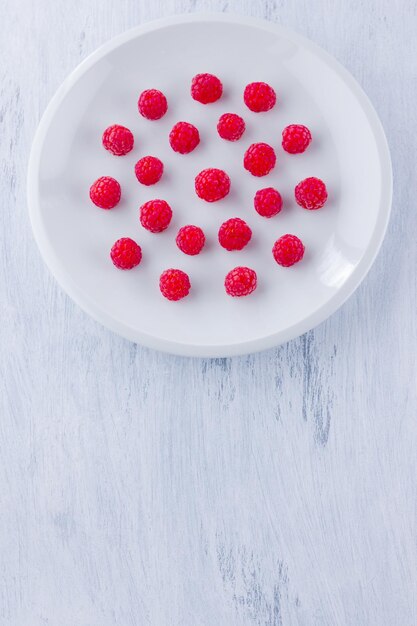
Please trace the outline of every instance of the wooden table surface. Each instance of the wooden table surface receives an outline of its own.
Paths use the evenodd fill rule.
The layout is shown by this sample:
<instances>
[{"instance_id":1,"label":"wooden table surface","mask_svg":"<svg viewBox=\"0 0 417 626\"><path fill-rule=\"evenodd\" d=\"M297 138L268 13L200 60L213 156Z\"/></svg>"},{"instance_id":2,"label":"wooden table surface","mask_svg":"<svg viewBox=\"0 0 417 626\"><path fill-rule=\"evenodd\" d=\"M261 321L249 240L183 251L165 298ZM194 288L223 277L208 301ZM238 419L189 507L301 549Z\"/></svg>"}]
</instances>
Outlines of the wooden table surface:
<instances>
[{"instance_id":1,"label":"wooden table surface","mask_svg":"<svg viewBox=\"0 0 417 626\"><path fill-rule=\"evenodd\" d=\"M416 365L417 171L417 21L415 0L365 0L361 2L294 0L87 0L0 0L2 23L0 42L0 238L0 364L0 622L1 626L415 626L417 622L417 369ZM42 262L31 233L25 195L27 159L34 132L46 104L66 75L96 47L131 26L163 15L202 10L233 11L266 18L291 27L323 46L353 73L373 101L387 133L394 166L394 206L385 243L368 277L341 310L315 330L277 349L241 358L205 360L172 357L126 342L89 318L63 293Z\"/></svg>"}]
</instances>

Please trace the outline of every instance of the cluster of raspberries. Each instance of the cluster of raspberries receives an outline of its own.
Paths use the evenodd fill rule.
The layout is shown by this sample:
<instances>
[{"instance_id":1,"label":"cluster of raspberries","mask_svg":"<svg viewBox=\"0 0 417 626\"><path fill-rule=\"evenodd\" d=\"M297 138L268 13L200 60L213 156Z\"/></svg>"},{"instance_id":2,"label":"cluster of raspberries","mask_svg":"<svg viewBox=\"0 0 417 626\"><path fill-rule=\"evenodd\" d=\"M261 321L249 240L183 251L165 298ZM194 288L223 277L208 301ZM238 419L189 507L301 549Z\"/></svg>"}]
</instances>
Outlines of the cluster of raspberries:
<instances>
[{"instance_id":1,"label":"cluster of raspberries","mask_svg":"<svg viewBox=\"0 0 417 626\"><path fill-rule=\"evenodd\" d=\"M229 194L231 182L227 172L216 168L209 168L201 171L195 178L195 194L205 202L217 202ZM139 208L139 219L142 227L153 233L160 233L169 227L173 213L168 201L161 199L154 199L146 202ZM276 154L273 147L265 143L252 143L243 155L243 167L255 177L267 176L276 166ZM239 217L233 217L222 223L218 231L218 243L227 251L241 250L251 241L252 231L249 225ZM316 210L322 208L328 198L325 182L315 177L309 177L296 184L294 192L296 202L305 209ZM243 100L249 110L255 113L267 112L276 105L277 100L275 90L265 82L255 82L247 85L243 94ZM121 200L121 185L113 177L105 176L95 181L90 189L90 198L95 205L103 209L113 209ZM225 277L224 286L227 294L237 297L249 295L257 288L257 273L249 267L238 266L231 270ZM217 76L208 73L195 75L191 83L191 98L205 105L218 101L223 95L223 85ZM305 249L302 241L296 235L286 234L276 240L272 249L272 256L278 264L284 267L292 266L303 258ZM190 277L180 269L169 268L160 275L159 284L161 292L168 300L177 301L187 296L191 288ZM142 249L133 239L125 237L115 242L109 253L114 264L118 269L129 270L139 265L142 259ZM172 149L182 155L191 153L200 143L199 130L191 123L179 120L169 133L169 142ZM102 141L103 147L117 157L128 154L134 147L134 135L128 128L120 125L112 125L103 132ZM161 119L168 111L168 103L164 94L156 89L149 89L141 93L138 102L139 113L145 118L153 121ZM288 154L302 154L313 140L310 131L305 125L293 124L283 129L281 146ZM195 225L183 225L176 234L176 244L183 253L192 256L201 253L207 240L202 229ZM254 210L262 217L271 218L282 211L283 201L278 190L272 187L258 189L253 199ZM137 180L143 185L149 186L154 185L163 177L164 163L157 156L148 155L138 159L134 169ZM217 131L221 139L234 142L240 140L247 128L244 119L235 113L223 113L218 120Z\"/></svg>"}]
</instances>

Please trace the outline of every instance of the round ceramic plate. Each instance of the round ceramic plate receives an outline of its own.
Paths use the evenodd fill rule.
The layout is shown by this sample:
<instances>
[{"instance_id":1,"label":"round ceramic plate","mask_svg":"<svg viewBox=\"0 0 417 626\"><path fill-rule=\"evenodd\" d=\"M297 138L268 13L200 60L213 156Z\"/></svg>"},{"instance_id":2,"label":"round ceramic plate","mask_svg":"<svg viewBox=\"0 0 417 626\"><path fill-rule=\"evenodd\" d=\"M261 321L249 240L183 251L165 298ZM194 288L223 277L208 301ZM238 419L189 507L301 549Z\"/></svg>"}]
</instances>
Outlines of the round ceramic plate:
<instances>
[{"instance_id":1,"label":"round ceramic plate","mask_svg":"<svg viewBox=\"0 0 417 626\"><path fill-rule=\"evenodd\" d=\"M179 354L201 356L226 356L255 351L279 344L306 332L329 316L349 297L367 273L382 242L390 212L392 179L389 153L382 127L370 102L350 74L315 44L275 24L236 16L216 15L188 15L146 24L116 38L95 52L73 72L54 96L41 122L32 149L29 170L28 198L34 232L45 261L63 288L84 310L111 329L140 344ZM194 176L207 166L226 169L232 181L230 196L216 203L204 203L194 192ZM155 197L167 199L175 213L169 229L159 235L143 230L137 217L140 204ZM217 229L225 219L237 216L247 220L253 231L252 241L242 252L226 252L217 243ZM267 177L254 178L241 165L246 147L257 141L269 142L277 152L277 166ZM304 211L294 200L294 185L309 175L324 179L330 196L320 211ZM120 180L123 198L116 208L107 212L94 206L89 199L90 183L103 174ZM190 276L192 287L189 297L175 303L163 299L158 286L160 272L169 267L184 269ZM242 95L246 83L265 80L277 90L277 106L267 113L255 114L244 106ZM212 105L201 105L190 97L190 79L200 71L218 74L224 85L224 96ZM307 247L303 261L290 268L279 267L270 253L275 240L286 232L298 235ZM240 264L256 269L259 288L249 297L232 298L223 291L226 272ZM108 253L115 240L128 235L142 246L143 262L131 271L118 271L112 264ZM194 152L185 156L172 152L167 139L172 125L182 119L198 126L202 141ZM117 122L130 128L136 137L133 152L123 157L112 156L101 145L102 130ZM168 96L169 112L160 120L152 123L137 114L138 93L147 88L159 88ZM188 223L200 225L207 235L207 247L196 257L185 256L174 244L177 228ZM303 123L311 129L314 141L303 155L289 155L281 147L281 130L290 123ZM135 178L134 163L147 153L160 157L166 166L163 178L155 187L142 187ZM257 189L269 186L278 188L284 199L283 212L269 220L254 212L253 197ZM216 131L217 118L226 111L242 114L248 127L240 142L222 141Z\"/></svg>"}]
</instances>

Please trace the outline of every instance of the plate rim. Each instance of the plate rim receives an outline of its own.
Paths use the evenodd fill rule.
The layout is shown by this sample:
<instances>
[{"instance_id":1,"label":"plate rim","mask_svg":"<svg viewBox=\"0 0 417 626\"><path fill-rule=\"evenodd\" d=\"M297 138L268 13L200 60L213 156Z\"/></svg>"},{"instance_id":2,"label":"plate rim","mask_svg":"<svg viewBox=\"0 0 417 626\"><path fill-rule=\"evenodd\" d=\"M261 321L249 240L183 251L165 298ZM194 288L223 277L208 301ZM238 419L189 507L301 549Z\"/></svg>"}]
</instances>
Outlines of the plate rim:
<instances>
[{"instance_id":1,"label":"plate rim","mask_svg":"<svg viewBox=\"0 0 417 626\"><path fill-rule=\"evenodd\" d=\"M391 212L393 187L392 165L388 143L381 121L371 101L352 74L334 57L314 42L289 28L268 20L231 13L206 13L181 14L150 21L132 28L112 38L91 53L77 65L58 88L46 107L35 133L29 159L27 181L27 198L30 220L35 240L45 263L60 286L77 305L95 320L126 339L150 348L182 356L207 357L228 357L257 352L283 344L311 330L323 322L339 309L362 283L374 262L384 240ZM37 178L43 146L51 122L61 103L77 80L91 67L112 50L144 34L177 24L195 22L213 22L217 21L262 28L287 37L304 46L325 61L344 81L356 97L365 114L375 139L382 172L382 189L380 205L374 231L362 258L349 277L333 297L304 319L284 330L259 338L237 343L215 345L187 344L153 336L129 327L111 317L104 311L95 309L94 303L79 294L76 285L68 274L59 268L55 253L44 232L41 216L38 179Z\"/></svg>"}]
</instances>

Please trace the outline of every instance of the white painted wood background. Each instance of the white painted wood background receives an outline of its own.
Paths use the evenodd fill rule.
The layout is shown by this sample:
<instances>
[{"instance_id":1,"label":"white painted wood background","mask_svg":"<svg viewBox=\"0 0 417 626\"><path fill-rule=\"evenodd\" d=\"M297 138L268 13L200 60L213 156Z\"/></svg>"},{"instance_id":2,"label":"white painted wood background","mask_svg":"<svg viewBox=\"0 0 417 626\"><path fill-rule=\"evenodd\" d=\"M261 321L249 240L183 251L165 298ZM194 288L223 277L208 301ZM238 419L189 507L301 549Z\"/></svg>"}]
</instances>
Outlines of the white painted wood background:
<instances>
[{"instance_id":1,"label":"white painted wood background","mask_svg":"<svg viewBox=\"0 0 417 626\"><path fill-rule=\"evenodd\" d=\"M416 365L417 173L417 20L415 0L314 1L310 0L199 0L0 0L1 27L0 44L0 196L1 398L0 437L0 625L9 626L417 626L417 369ZM169 14L207 9L240 12L274 20L294 28L323 46L351 71L372 99L385 127L392 152L395 181L393 214L384 246L370 274L347 304L318 329L277 349L248 357L212 360L177 358L132 345L93 322L62 293L42 262L30 231L25 195L28 152L39 117L61 81L87 54L116 34L143 21Z\"/></svg>"}]
</instances>

